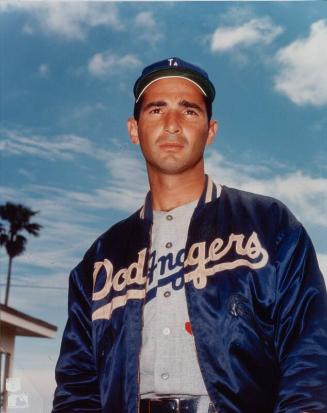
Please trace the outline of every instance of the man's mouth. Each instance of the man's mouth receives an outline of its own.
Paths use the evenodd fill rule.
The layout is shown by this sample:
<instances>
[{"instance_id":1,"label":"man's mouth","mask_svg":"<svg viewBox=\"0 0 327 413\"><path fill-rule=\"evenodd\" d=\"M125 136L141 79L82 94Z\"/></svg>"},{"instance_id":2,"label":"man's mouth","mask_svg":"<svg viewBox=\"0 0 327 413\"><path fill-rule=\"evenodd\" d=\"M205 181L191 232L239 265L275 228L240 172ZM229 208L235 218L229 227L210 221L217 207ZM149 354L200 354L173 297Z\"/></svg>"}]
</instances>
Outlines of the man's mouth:
<instances>
[{"instance_id":1,"label":"man's mouth","mask_svg":"<svg viewBox=\"0 0 327 413\"><path fill-rule=\"evenodd\" d=\"M158 146L162 149L168 149L175 150L173 149L179 150L177 149L181 149L185 146L183 144L176 142L164 142L166 143L162 143Z\"/></svg>"}]
</instances>

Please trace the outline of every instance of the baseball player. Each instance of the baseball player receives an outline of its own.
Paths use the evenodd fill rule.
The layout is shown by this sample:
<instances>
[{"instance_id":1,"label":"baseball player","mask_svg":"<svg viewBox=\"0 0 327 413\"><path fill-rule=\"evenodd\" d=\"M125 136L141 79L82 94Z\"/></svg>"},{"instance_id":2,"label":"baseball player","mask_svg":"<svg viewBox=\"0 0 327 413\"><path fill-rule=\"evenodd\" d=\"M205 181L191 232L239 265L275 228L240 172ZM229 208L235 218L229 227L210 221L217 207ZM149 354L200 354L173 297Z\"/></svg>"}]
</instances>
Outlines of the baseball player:
<instances>
[{"instance_id":1,"label":"baseball player","mask_svg":"<svg viewBox=\"0 0 327 413\"><path fill-rule=\"evenodd\" d=\"M57 387L53 404L53 412L152 413L298 413L327 411L326 366L327 361L326 290L311 241L302 225L282 203L275 199L237 190L214 182L205 174L203 154L206 146L212 142L217 130L217 122L211 118L215 89L206 72L195 65L174 57L147 66L134 85L135 102L134 115L127 124L131 142L140 146L146 164L150 189L141 208L128 218L116 224L98 238L86 253L79 265L71 272L69 284L69 315L56 368Z\"/></svg>"}]
</instances>

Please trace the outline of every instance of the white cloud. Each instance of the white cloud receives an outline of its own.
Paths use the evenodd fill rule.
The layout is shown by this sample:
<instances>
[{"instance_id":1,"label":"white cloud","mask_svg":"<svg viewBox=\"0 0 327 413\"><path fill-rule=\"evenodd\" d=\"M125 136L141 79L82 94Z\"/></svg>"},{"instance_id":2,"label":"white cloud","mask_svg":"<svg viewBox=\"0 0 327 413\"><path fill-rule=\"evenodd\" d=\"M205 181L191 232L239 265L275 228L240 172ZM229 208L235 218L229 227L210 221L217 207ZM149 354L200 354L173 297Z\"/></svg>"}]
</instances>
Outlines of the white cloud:
<instances>
[{"instance_id":1,"label":"white cloud","mask_svg":"<svg viewBox=\"0 0 327 413\"><path fill-rule=\"evenodd\" d=\"M103 53L96 53L90 60L88 64L88 69L91 74L98 77L104 76L121 71L121 70L132 69L140 65L141 63L139 59L135 55L131 54L127 54L123 56L119 56L108 51Z\"/></svg>"},{"instance_id":2,"label":"white cloud","mask_svg":"<svg viewBox=\"0 0 327 413\"><path fill-rule=\"evenodd\" d=\"M308 37L296 40L287 46L279 50L276 55L276 59L280 66L279 72L275 78L275 86L276 90L284 94L296 104L301 105L310 104L316 106L327 105L327 20L319 20L312 24L310 28L310 33Z\"/></svg>"},{"instance_id":3,"label":"white cloud","mask_svg":"<svg viewBox=\"0 0 327 413\"><path fill-rule=\"evenodd\" d=\"M35 217L34 221L42 225L39 237L29 237L28 247L25 253L15 259L14 266L24 268L28 265L35 267L47 268L51 273L54 271L67 271L79 255L82 243L86 249L97 235L92 225L95 221L94 215L90 212L84 209L84 205L81 203L72 202L69 191L53 187L30 185L24 187L9 191L4 187L0 187L1 198L10 201L27 205L33 210L40 211Z\"/></svg>"},{"instance_id":4,"label":"white cloud","mask_svg":"<svg viewBox=\"0 0 327 413\"><path fill-rule=\"evenodd\" d=\"M102 102L93 102L92 104L88 103L83 103L79 104L72 108L70 112L65 114L66 115L62 117L62 121L65 122L78 119L84 119L93 114L97 112L98 113L104 111L108 109Z\"/></svg>"},{"instance_id":5,"label":"white cloud","mask_svg":"<svg viewBox=\"0 0 327 413\"><path fill-rule=\"evenodd\" d=\"M285 172L274 166L261 168L256 165L245 165L232 163L227 160L215 150L211 150L208 154L206 163L209 174L218 182L248 191L262 194L274 197L283 201L302 222L306 225L315 225L327 227L327 178L315 178L308 175L299 170L294 172Z\"/></svg>"},{"instance_id":6,"label":"white cloud","mask_svg":"<svg viewBox=\"0 0 327 413\"><path fill-rule=\"evenodd\" d=\"M146 171L144 161L128 150L124 150L124 154L119 150L113 150L106 152L100 151L98 156L103 160L108 171L108 181L106 186L101 188L97 188L93 191L88 193L77 191L70 191L66 195L70 202L78 202L91 209L102 209L111 208L129 213L141 206L143 202L148 186Z\"/></svg>"},{"instance_id":7,"label":"white cloud","mask_svg":"<svg viewBox=\"0 0 327 413\"><path fill-rule=\"evenodd\" d=\"M269 17L263 17L261 18L255 18L236 26L223 26L216 29L211 38L211 51L216 52L224 52L234 50L235 48L246 47L256 44L270 44L283 30L281 27L274 24Z\"/></svg>"},{"instance_id":8,"label":"white cloud","mask_svg":"<svg viewBox=\"0 0 327 413\"><path fill-rule=\"evenodd\" d=\"M60 159L68 160L72 159L74 154L90 154L92 144L88 139L71 134L56 136L52 138L36 135L32 135L28 133L15 130L1 129L0 132L1 136L0 145L0 149L4 152L15 155L29 155L43 157L51 160Z\"/></svg>"},{"instance_id":9,"label":"white cloud","mask_svg":"<svg viewBox=\"0 0 327 413\"><path fill-rule=\"evenodd\" d=\"M157 42L163 39L165 30L162 21L157 21L155 18L153 13L149 11L142 11L136 15L134 20L136 29L137 27L139 39L148 42L151 46L155 46Z\"/></svg>"},{"instance_id":10,"label":"white cloud","mask_svg":"<svg viewBox=\"0 0 327 413\"><path fill-rule=\"evenodd\" d=\"M49 65L44 63L40 65L38 69L38 73L39 73L41 77L47 77L49 73Z\"/></svg>"},{"instance_id":11,"label":"white cloud","mask_svg":"<svg viewBox=\"0 0 327 413\"><path fill-rule=\"evenodd\" d=\"M33 34L36 29L48 34L54 34L69 40L84 40L87 36L90 29L94 27L102 26L106 26L116 30L121 30L123 27L118 14L118 9L115 4L106 2L58 2L54 1L46 2L41 1L35 2L24 1L2 0L0 8L0 12L22 11L32 16L33 22L24 25L22 29L24 33Z\"/></svg>"},{"instance_id":12,"label":"white cloud","mask_svg":"<svg viewBox=\"0 0 327 413\"><path fill-rule=\"evenodd\" d=\"M138 27L147 28L155 28L157 25L152 12L148 11L144 11L139 13L135 16L135 22Z\"/></svg>"}]
</instances>

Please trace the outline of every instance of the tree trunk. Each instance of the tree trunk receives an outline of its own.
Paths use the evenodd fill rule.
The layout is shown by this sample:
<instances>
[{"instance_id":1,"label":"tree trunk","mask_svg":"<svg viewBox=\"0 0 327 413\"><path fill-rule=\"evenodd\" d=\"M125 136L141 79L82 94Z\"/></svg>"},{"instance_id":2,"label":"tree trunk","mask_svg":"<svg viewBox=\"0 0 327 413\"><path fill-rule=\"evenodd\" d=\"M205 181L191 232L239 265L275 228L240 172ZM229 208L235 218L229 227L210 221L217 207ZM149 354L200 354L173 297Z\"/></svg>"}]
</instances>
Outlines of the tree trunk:
<instances>
[{"instance_id":1,"label":"tree trunk","mask_svg":"<svg viewBox=\"0 0 327 413\"><path fill-rule=\"evenodd\" d=\"M9 257L8 269L7 276L6 286L5 301L4 303L7 307L8 305L9 294L11 278L12 264L13 257Z\"/></svg>"}]
</instances>

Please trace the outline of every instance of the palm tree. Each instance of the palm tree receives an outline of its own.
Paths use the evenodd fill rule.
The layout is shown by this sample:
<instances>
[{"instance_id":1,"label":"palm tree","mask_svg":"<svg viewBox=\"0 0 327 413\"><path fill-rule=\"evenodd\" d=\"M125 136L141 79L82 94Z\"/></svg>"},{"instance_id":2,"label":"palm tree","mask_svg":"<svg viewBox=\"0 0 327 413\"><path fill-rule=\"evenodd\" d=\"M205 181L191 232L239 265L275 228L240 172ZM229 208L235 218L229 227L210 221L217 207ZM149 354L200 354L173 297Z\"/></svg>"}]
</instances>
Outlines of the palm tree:
<instances>
[{"instance_id":1,"label":"palm tree","mask_svg":"<svg viewBox=\"0 0 327 413\"><path fill-rule=\"evenodd\" d=\"M15 257L22 254L25 251L27 240L20 232L24 231L35 236L39 236L39 232L42 227L40 224L34 222L30 222L31 217L32 217L38 213L38 211L33 211L29 208L21 204L16 204L8 202L5 204L0 206L0 218L4 221L8 221L7 227L0 222L0 246L5 246L9 259L6 286L5 301L5 305L8 305L9 292L10 286L12 267L12 262Z\"/></svg>"},{"instance_id":2,"label":"palm tree","mask_svg":"<svg viewBox=\"0 0 327 413\"><path fill-rule=\"evenodd\" d=\"M7 239L6 234L5 228L1 222L0 223L0 247L4 245L5 245L6 239Z\"/></svg>"}]
</instances>

